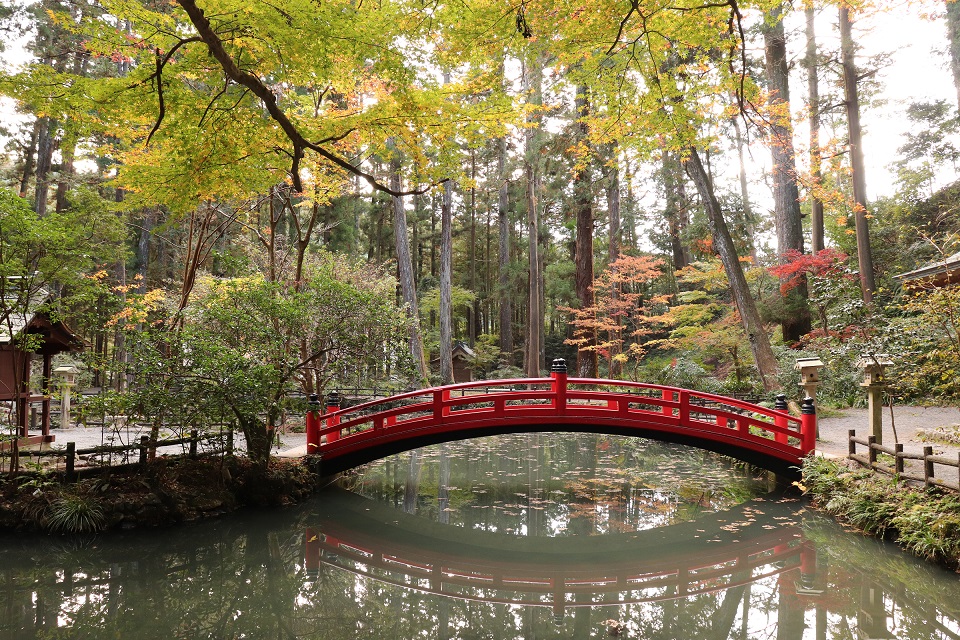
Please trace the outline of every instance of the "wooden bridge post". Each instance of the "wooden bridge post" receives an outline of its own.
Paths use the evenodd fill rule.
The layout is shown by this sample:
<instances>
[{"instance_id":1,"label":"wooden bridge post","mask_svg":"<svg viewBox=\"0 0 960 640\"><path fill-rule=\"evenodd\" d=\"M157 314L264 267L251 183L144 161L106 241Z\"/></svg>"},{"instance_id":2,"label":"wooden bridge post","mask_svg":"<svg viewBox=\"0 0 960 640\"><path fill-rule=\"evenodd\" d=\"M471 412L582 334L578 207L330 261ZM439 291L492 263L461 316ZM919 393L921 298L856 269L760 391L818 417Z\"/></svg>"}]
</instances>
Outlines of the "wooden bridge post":
<instances>
[{"instance_id":1,"label":"wooden bridge post","mask_svg":"<svg viewBox=\"0 0 960 640\"><path fill-rule=\"evenodd\" d=\"M327 413L334 413L340 409L341 401L341 397L337 391L332 391L327 398ZM338 425L340 424L340 416L336 415L327 417L327 427ZM340 435L340 431L332 431L327 434L327 443L333 442L339 439Z\"/></svg>"},{"instance_id":2,"label":"wooden bridge post","mask_svg":"<svg viewBox=\"0 0 960 640\"><path fill-rule=\"evenodd\" d=\"M76 446L75 442L68 442L66 448L65 476L67 482L75 482L77 479L77 475L75 470L76 452Z\"/></svg>"},{"instance_id":3,"label":"wooden bridge post","mask_svg":"<svg viewBox=\"0 0 960 640\"><path fill-rule=\"evenodd\" d=\"M561 358L557 358L552 361L551 369L552 389L554 396L554 408L559 413L565 413L567 402L567 365L565 359Z\"/></svg>"},{"instance_id":4,"label":"wooden bridge post","mask_svg":"<svg viewBox=\"0 0 960 640\"><path fill-rule=\"evenodd\" d=\"M814 451L816 447L817 427L817 419L815 406L813 398L807 396L802 400L801 407L801 445L802 451L805 455Z\"/></svg>"},{"instance_id":5,"label":"wooden bridge post","mask_svg":"<svg viewBox=\"0 0 960 640\"><path fill-rule=\"evenodd\" d=\"M775 399L775 410L783 412L787 412L788 408L785 394L778 394ZM786 415L779 415L775 417L775 424L777 427L788 428L788 419ZM786 444L788 443L788 436L785 432L775 432L775 440L777 443Z\"/></svg>"},{"instance_id":6,"label":"wooden bridge post","mask_svg":"<svg viewBox=\"0 0 960 640\"><path fill-rule=\"evenodd\" d=\"M319 576L320 560L321 552L319 532L312 528L308 527L305 531L305 556L304 560L306 576L308 581L316 581Z\"/></svg>"},{"instance_id":7,"label":"wooden bridge post","mask_svg":"<svg viewBox=\"0 0 960 640\"><path fill-rule=\"evenodd\" d=\"M307 455L319 453L320 447L320 423L319 425L320 405L318 394L310 394L307 408L306 421Z\"/></svg>"}]
</instances>

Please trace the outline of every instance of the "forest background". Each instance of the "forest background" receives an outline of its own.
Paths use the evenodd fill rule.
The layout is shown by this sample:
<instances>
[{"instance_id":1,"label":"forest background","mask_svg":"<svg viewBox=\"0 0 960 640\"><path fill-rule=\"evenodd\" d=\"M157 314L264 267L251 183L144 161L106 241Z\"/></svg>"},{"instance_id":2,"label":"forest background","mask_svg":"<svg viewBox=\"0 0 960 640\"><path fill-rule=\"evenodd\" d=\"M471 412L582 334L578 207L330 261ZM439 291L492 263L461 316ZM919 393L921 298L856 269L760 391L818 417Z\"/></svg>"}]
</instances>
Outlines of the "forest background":
<instances>
[{"instance_id":1,"label":"forest background","mask_svg":"<svg viewBox=\"0 0 960 640\"><path fill-rule=\"evenodd\" d=\"M203 427L229 416L241 426L253 457L264 460L293 394L372 386L396 390L452 381L455 340L470 346L475 377L539 376L556 356L568 359L576 376L634 379L710 391L799 394L794 361L814 355L826 362L819 402L846 405L861 402L857 358L866 353L893 355L892 395L920 402L955 402L960 396L960 295L956 288L903 288L895 276L957 252L960 70L960 6L952 2L901 3L659 2L477 1L446 4L405 0L247 1L44 0L0 7L8 58L25 41L26 62L4 65L0 86L20 115L7 121L0 198L0 319L10 335L18 319L41 308L73 327L89 348L61 359L82 366L82 386L98 388L100 411L139 416L157 429L173 417ZM923 23L946 34L946 46L917 65L952 69L953 89L907 105L882 79L899 52L860 49L861 24ZM863 136L861 117L879 111L908 122L895 154L865 156ZM889 167L879 197L867 198L868 168Z\"/></svg>"}]
</instances>

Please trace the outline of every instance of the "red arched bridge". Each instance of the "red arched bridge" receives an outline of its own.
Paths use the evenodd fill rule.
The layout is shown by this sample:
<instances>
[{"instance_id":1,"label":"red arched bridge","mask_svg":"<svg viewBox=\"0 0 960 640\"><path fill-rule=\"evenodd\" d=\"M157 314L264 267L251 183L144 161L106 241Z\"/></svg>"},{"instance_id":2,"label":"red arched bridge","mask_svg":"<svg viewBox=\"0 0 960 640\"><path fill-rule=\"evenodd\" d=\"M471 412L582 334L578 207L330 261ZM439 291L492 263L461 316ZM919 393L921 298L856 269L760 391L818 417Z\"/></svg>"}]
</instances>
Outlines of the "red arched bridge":
<instances>
[{"instance_id":1,"label":"red arched bridge","mask_svg":"<svg viewBox=\"0 0 960 640\"><path fill-rule=\"evenodd\" d=\"M307 417L307 454L320 456L322 474L332 474L402 451L440 442L514 432L581 431L630 435L685 444L722 453L794 478L804 457L815 450L816 418L812 399L805 398L800 419L789 415L784 409L773 409L718 395L659 385L616 380L568 378L564 360L554 360L551 377L471 382L420 390L340 409L338 394L330 394L326 413L321 416L319 403L313 398Z\"/></svg>"}]
</instances>

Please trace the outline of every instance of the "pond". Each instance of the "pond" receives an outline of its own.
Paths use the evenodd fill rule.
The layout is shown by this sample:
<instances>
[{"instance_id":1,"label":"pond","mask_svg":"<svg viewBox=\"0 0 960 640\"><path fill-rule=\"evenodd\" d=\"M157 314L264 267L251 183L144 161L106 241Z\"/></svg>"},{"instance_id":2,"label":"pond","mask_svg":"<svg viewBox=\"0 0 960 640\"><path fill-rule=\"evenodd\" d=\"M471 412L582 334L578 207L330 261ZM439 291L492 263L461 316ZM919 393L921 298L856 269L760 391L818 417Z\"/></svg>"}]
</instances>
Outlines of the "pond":
<instances>
[{"instance_id":1,"label":"pond","mask_svg":"<svg viewBox=\"0 0 960 640\"><path fill-rule=\"evenodd\" d=\"M5 538L0 552L1 638L384 638L781 638L960 638L960 578L910 557L891 545L851 533L805 508L804 502L768 474L712 453L640 439L589 434L516 434L433 446L378 461L340 478L340 483L295 509L237 513L223 519L171 529L106 535L86 540Z\"/></svg>"}]
</instances>

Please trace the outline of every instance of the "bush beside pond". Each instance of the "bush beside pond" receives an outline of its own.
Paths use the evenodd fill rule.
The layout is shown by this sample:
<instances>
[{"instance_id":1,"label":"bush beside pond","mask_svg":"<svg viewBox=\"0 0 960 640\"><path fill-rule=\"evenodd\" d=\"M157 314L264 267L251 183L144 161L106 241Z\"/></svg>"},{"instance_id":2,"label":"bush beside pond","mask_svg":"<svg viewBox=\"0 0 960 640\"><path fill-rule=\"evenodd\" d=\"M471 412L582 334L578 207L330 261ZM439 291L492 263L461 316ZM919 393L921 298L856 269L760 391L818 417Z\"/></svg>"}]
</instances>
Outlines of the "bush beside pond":
<instances>
[{"instance_id":1,"label":"bush beside pond","mask_svg":"<svg viewBox=\"0 0 960 640\"><path fill-rule=\"evenodd\" d=\"M17 531L44 531L54 533L83 533L146 526L161 526L219 515L247 506L281 506L302 501L317 489L319 478L298 461L275 460L265 469L252 464L244 458L226 457L222 459L159 459L150 463L145 470L113 473L68 484L55 474L36 474L7 477L0 480L0 530Z\"/></svg>"},{"instance_id":2,"label":"bush beside pond","mask_svg":"<svg viewBox=\"0 0 960 640\"><path fill-rule=\"evenodd\" d=\"M940 563L960 573L960 495L943 489L912 486L903 481L875 473L852 462L811 456L804 462L802 489L811 496L817 508L866 533L891 540L920 557Z\"/></svg>"}]
</instances>

